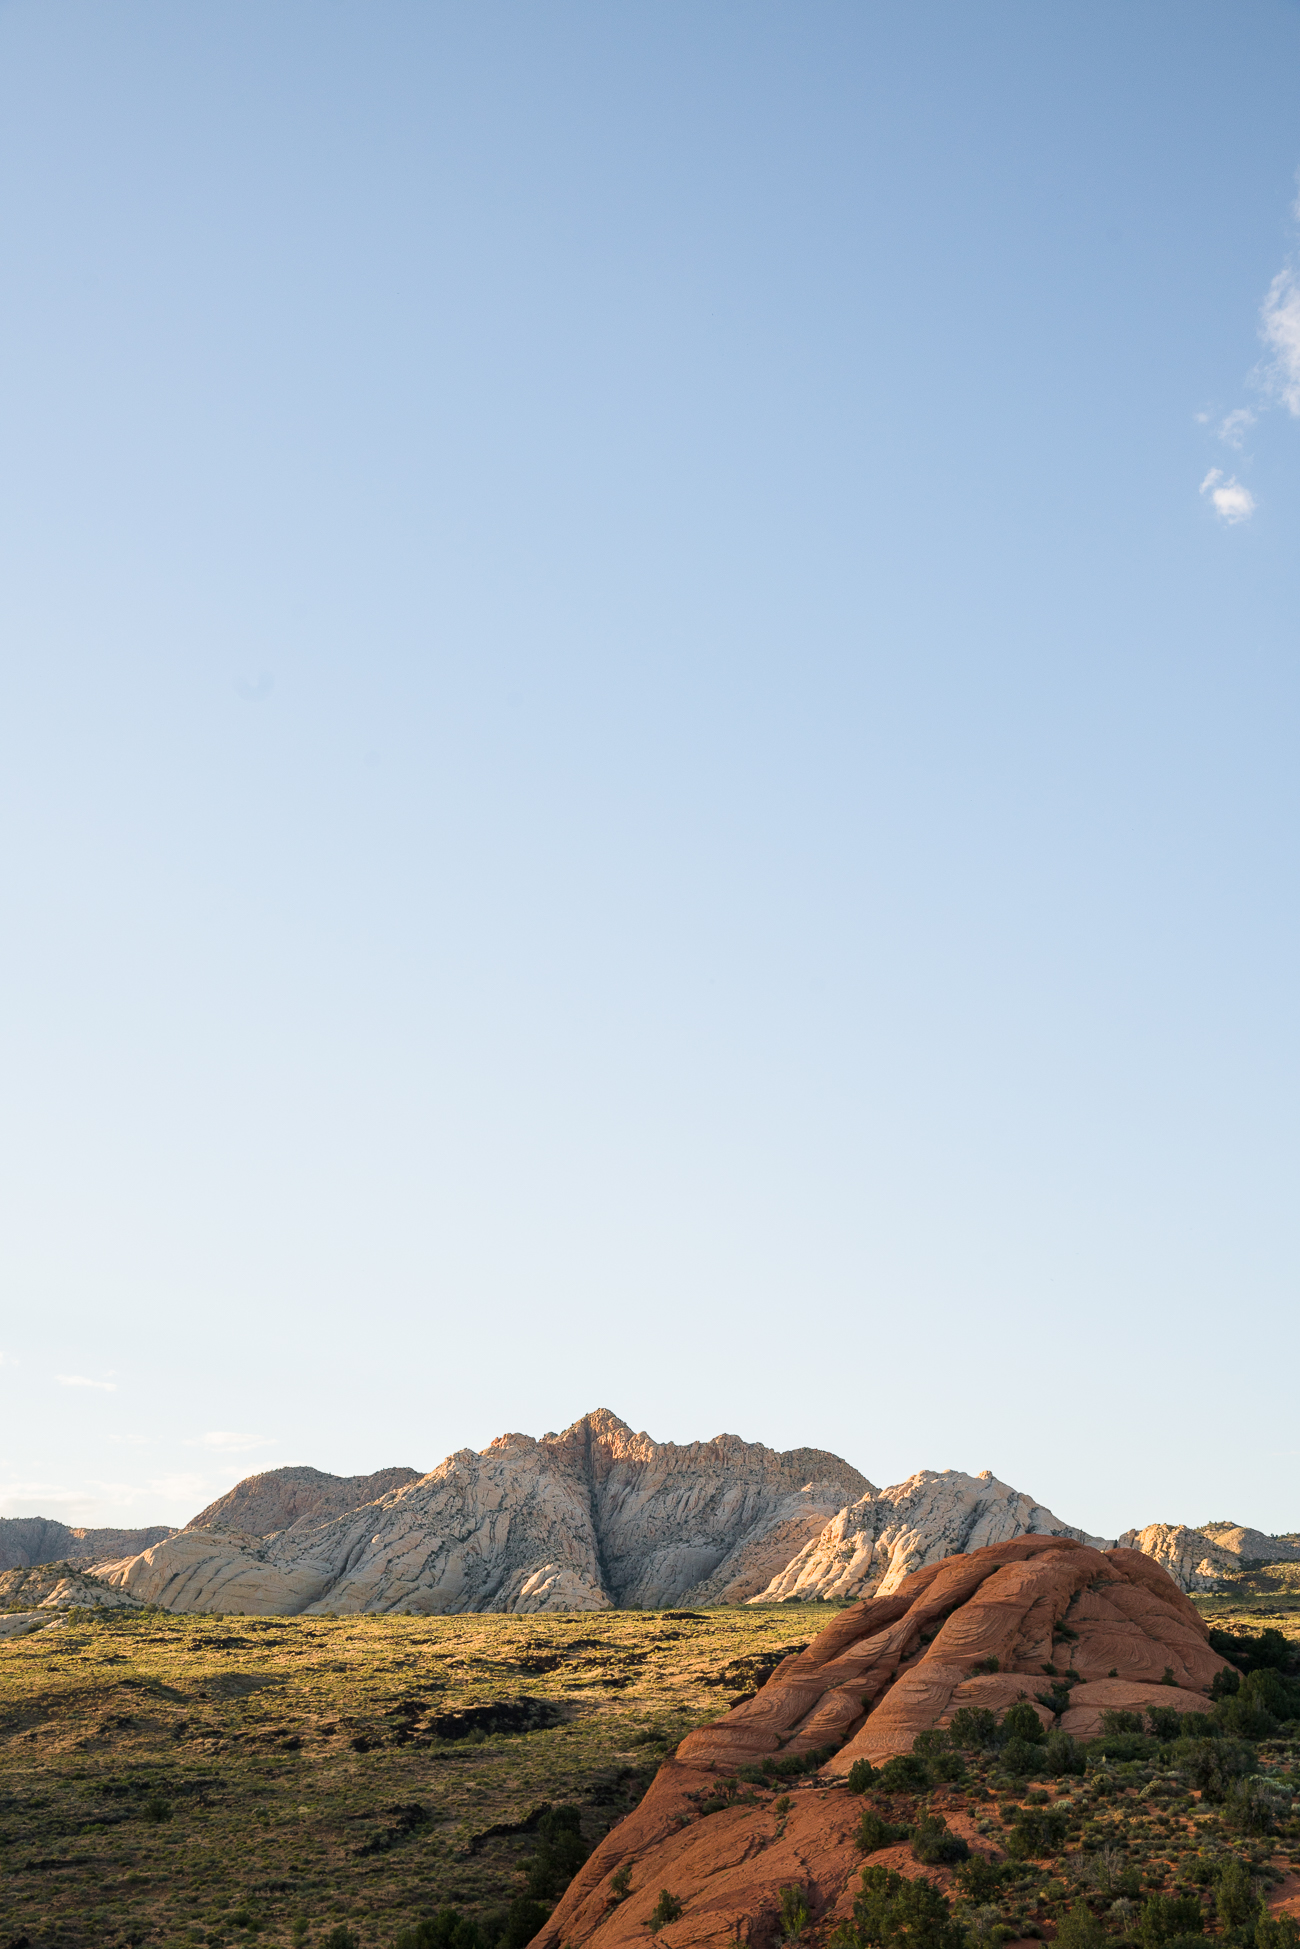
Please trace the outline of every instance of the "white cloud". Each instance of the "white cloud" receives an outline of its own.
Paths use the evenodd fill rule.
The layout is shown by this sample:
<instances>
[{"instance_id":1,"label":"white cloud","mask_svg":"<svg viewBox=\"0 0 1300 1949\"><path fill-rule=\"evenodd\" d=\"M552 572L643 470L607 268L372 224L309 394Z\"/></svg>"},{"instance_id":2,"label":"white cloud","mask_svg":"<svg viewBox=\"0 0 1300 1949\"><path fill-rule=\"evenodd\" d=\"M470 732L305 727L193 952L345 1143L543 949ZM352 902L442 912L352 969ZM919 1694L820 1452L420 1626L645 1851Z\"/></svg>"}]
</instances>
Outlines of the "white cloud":
<instances>
[{"instance_id":1,"label":"white cloud","mask_svg":"<svg viewBox=\"0 0 1300 1949\"><path fill-rule=\"evenodd\" d=\"M243 1433L228 1431L211 1431L187 1445L196 1446L228 1453L241 1453L263 1447L276 1445L274 1439Z\"/></svg>"},{"instance_id":2,"label":"white cloud","mask_svg":"<svg viewBox=\"0 0 1300 1949\"><path fill-rule=\"evenodd\" d=\"M88 1388L105 1391L116 1391L116 1382L96 1380L78 1375L68 1375L60 1374L55 1377L59 1384L68 1387Z\"/></svg>"},{"instance_id":3,"label":"white cloud","mask_svg":"<svg viewBox=\"0 0 1300 1949\"><path fill-rule=\"evenodd\" d=\"M1233 477L1225 477L1218 468L1209 471L1200 485L1200 494L1209 493L1216 512L1228 525L1235 525L1248 519L1254 512L1256 503L1252 494Z\"/></svg>"},{"instance_id":4,"label":"white cloud","mask_svg":"<svg viewBox=\"0 0 1300 1949\"><path fill-rule=\"evenodd\" d=\"M1247 429L1256 423L1256 416L1249 408L1236 408L1226 416L1218 429L1220 439L1234 448L1240 449Z\"/></svg>"},{"instance_id":5,"label":"white cloud","mask_svg":"<svg viewBox=\"0 0 1300 1949\"><path fill-rule=\"evenodd\" d=\"M1269 384L1293 416L1300 417L1300 287L1294 267L1288 264L1274 279L1261 311L1261 334L1273 355L1265 373Z\"/></svg>"}]
</instances>

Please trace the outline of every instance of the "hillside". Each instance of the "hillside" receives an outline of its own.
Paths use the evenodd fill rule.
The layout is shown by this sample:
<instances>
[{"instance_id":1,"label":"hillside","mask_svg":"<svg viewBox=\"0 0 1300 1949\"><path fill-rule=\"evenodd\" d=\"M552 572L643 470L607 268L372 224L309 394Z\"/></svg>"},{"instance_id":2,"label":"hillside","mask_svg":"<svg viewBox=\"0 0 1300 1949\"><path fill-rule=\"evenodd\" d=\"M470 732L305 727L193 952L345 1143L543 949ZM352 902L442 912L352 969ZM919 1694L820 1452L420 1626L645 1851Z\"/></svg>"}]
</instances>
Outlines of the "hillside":
<instances>
[{"instance_id":1,"label":"hillside","mask_svg":"<svg viewBox=\"0 0 1300 1949\"><path fill-rule=\"evenodd\" d=\"M23 1569L54 1561L102 1559L141 1552L176 1533L172 1526L160 1525L136 1529L71 1527L51 1518L33 1517L0 1518L0 1573L13 1569Z\"/></svg>"}]
</instances>

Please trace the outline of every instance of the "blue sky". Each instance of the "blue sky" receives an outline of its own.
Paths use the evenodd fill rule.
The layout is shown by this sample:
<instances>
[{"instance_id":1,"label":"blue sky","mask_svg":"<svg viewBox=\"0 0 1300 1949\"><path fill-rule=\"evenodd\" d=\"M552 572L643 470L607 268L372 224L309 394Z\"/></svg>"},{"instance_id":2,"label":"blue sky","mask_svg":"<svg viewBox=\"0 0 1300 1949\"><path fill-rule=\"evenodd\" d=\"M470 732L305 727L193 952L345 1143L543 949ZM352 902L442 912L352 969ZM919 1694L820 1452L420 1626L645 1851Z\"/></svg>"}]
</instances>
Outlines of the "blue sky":
<instances>
[{"instance_id":1,"label":"blue sky","mask_svg":"<svg viewBox=\"0 0 1300 1949\"><path fill-rule=\"evenodd\" d=\"M180 1520L248 1470L302 1461L342 1472L415 1464L607 1405L663 1440L717 1434L835 1449L883 1484L923 1467L990 1468L1094 1532L1160 1519L1300 1526L1290 1388L1297 1352L1297 619L1300 615L1300 6L837 5L65 4L0 7L0 552L3 1088L0 1511L102 1523Z\"/></svg>"}]
</instances>

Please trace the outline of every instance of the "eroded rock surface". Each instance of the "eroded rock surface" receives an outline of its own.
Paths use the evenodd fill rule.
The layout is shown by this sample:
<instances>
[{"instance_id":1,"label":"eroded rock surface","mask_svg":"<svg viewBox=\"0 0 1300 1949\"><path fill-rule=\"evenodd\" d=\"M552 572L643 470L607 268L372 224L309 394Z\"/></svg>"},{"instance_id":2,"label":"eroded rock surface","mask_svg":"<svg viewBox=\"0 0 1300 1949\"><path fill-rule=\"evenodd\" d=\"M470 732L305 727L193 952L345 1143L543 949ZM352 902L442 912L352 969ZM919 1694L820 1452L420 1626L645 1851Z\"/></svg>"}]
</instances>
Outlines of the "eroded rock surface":
<instances>
[{"instance_id":1,"label":"eroded rock surface","mask_svg":"<svg viewBox=\"0 0 1300 1949\"><path fill-rule=\"evenodd\" d=\"M272 1536L205 1521L133 1557L96 1566L107 1581L138 1598L179 1610L273 1612L410 1610L420 1613L605 1609L739 1600L764 1587L837 1508L869 1488L864 1477L834 1455L806 1448L781 1453L728 1436L694 1444L657 1443L600 1409L557 1436L504 1435L483 1451L460 1450L435 1470L358 1508L322 1520L307 1513ZM227 1516L266 1509L259 1490L239 1502L226 1497Z\"/></svg>"},{"instance_id":2,"label":"eroded rock surface","mask_svg":"<svg viewBox=\"0 0 1300 1949\"><path fill-rule=\"evenodd\" d=\"M962 1704L986 1706L1000 1718L1020 1698L1030 1701L1042 1721L1089 1737L1105 1709L1206 1711L1212 1679L1223 1666L1193 1605L1158 1565L1132 1549L1098 1550L1069 1536L1024 1534L913 1570L894 1589L843 1610L805 1651L784 1661L755 1697L685 1739L635 1811L605 1836L537 1937L533 1949L616 1949L644 1938L645 1918L660 1888L680 1899L683 1913L658 1933L664 1949L690 1949L774 1940L781 1886L797 1881L805 1891L814 1923L846 1914L863 1864L852 1836L861 1803L843 1787L848 1770L859 1757L876 1763L909 1750L920 1731L946 1725ZM700 1802L741 1765L775 1755L813 1752L837 1744L811 1789L791 1794L788 1814L738 1803L699 1819ZM613 1876L622 1868L633 1894L622 1900Z\"/></svg>"},{"instance_id":3,"label":"eroded rock surface","mask_svg":"<svg viewBox=\"0 0 1300 1949\"><path fill-rule=\"evenodd\" d=\"M1212 1522L1193 1529L1185 1525L1155 1523L1123 1533L1120 1544L1140 1551L1160 1564L1184 1592L1213 1588L1224 1575L1271 1564L1300 1561L1300 1545L1290 1536L1270 1535L1249 1527L1228 1522Z\"/></svg>"},{"instance_id":4,"label":"eroded rock surface","mask_svg":"<svg viewBox=\"0 0 1300 1949\"><path fill-rule=\"evenodd\" d=\"M986 1470L975 1476L957 1470L922 1470L901 1484L881 1490L870 1487L858 1500L838 1513L753 1601L839 1599L890 1594L914 1571L956 1553L969 1552L1025 1534L1057 1535L1104 1546L1106 1539L1087 1536Z\"/></svg>"},{"instance_id":5,"label":"eroded rock surface","mask_svg":"<svg viewBox=\"0 0 1300 1949\"><path fill-rule=\"evenodd\" d=\"M0 1518L0 1573L55 1561L101 1558L139 1553L176 1532L172 1527L160 1525L137 1529L74 1527L46 1517Z\"/></svg>"},{"instance_id":6,"label":"eroded rock surface","mask_svg":"<svg viewBox=\"0 0 1300 1949\"><path fill-rule=\"evenodd\" d=\"M345 1515L421 1478L417 1469L406 1467L389 1467L368 1475L340 1477L305 1466L287 1466L248 1477L191 1519L185 1528L234 1530L263 1538L287 1529L303 1518L324 1519Z\"/></svg>"}]
</instances>

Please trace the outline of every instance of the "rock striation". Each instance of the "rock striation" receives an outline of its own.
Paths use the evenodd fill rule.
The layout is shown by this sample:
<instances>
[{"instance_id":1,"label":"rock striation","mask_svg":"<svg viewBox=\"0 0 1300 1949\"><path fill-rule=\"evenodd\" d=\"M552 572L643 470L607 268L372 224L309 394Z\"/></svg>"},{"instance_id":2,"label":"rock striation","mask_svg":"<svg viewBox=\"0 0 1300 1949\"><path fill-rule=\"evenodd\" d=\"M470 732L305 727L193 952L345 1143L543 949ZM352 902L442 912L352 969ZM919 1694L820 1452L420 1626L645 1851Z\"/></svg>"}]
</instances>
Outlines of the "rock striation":
<instances>
[{"instance_id":1,"label":"rock striation","mask_svg":"<svg viewBox=\"0 0 1300 1949\"><path fill-rule=\"evenodd\" d=\"M534 1941L533 1949L628 1949L644 1940L646 1900L622 1902L614 1876L644 1892L666 1888L682 1901L683 1915L660 1933L666 1949L700 1949L776 1939L782 1886L798 1882L816 1923L846 1919L863 1862L852 1836L862 1803L846 1791L845 1778L856 1759L878 1762L910 1750L919 1732L948 1724L963 1704L990 1708L1000 1719L1019 1698L1029 1701L1043 1721L1085 1738L1099 1730L1103 1710L1158 1707L1204 1712L1213 1678L1225 1663L1208 1645L1206 1628L1190 1601L1152 1559L1128 1549L1097 1550L1069 1536L1037 1534L1018 1537L931 1563L905 1576L893 1590L842 1610L805 1651L784 1661L754 1698L686 1737L638 1807L600 1843ZM793 1794L789 1814L769 1836L743 1804L692 1819L722 1775L768 1757L812 1752L837 1747L816 1778L823 1791Z\"/></svg>"},{"instance_id":2,"label":"rock striation","mask_svg":"<svg viewBox=\"0 0 1300 1949\"><path fill-rule=\"evenodd\" d=\"M55 1561L79 1559L84 1562L140 1552L176 1533L170 1526L161 1525L137 1529L71 1527L53 1519L41 1517L0 1518L0 1573Z\"/></svg>"},{"instance_id":3,"label":"rock striation","mask_svg":"<svg viewBox=\"0 0 1300 1949\"><path fill-rule=\"evenodd\" d=\"M956 1553L967 1553L1026 1534L1064 1536L1105 1547L1105 1541L1066 1524L1041 1505L984 1470L975 1476L954 1470L922 1470L895 1487L879 1490L870 1486L856 1502L837 1512L821 1533L806 1546L754 1600L767 1603L789 1599L828 1600L890 1594L911 1572Z\"/></svg>"},{"instance_id":4,"label":"rock striation","mask_svg":"<svg viewBox=\"0 0 1300 1949\"><path fill-rule=\"evenodd\" d=\"M1269 1535L1249 1527L1227 1522L1212 1522L1195 1529L1181 1524L1155 1523L1125 1532L1118 1541L1125 1547L1136 1549L1159 1563L1183 1591L1211 1589L1227 1574L1279 1563L1300 1561L1300 1546L1292 1537Z\"/></svg>"},{"instance_id":5,"label":"rock striation","mask_svg":"<svg viewBox=\"0 0 1300 1949\"><path fill-rule=\"evenodd\" d=\"M261 1537L272 1536L305 1518L324 1519L345 1515L419 1479L419 1471L409 1467L389 1467L371 1474L340 1477L305 1466L287 1466L245 1478L189 1521L186 1529L229 1529Z\"/></svg>"},{"instance_id":6,"label":"rock striation","mask_svg":"<svg viewBox=\"0 0 1300 1949\"><path fill-rule=\"evenodd\" d=\"M138 1600L181 1610L273 1613L395 1611L425 1613L643 1608L744 1600L760 1593L839 1508L871 1488L864 1477L837 1457L811 1448L780 1452L727 1435L692 1444L658 1443L600 1409L558 1435L503 1435L482 1452L460 1450L431 1472L347 1512L321 1517L306 1513L273 1535L216 1525L214 1514L142 1552L95 1566L104 1580ZM286 1505L254 1488L222 1500L228 1515L257 1516Z\"/></svg>"}]
</instances>

